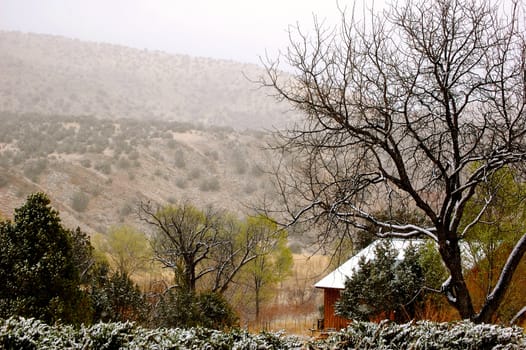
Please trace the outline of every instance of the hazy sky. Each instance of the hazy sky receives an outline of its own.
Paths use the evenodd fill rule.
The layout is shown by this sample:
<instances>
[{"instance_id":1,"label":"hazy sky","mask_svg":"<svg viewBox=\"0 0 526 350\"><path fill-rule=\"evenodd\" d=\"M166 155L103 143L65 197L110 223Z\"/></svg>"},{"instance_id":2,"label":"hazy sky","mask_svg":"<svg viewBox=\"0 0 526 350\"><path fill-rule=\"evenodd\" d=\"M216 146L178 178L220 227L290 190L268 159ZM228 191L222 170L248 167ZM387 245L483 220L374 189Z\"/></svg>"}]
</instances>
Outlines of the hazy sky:
<instances>
[{"instance_id":1,"label":"hazy sky","mask_svg":"<svg viewBox=\"0 0 526 350\"><path fill-rule=\"evenodd\" d=\"M170 0L0 0L0 30L14 30L30 32L56 34L86 40L108 42L134 47L200 56L229 59L246 62L258 62L258 55L264 55L267 49L274 57L278 49L286 47L288 40L286 31L289 25L299 22L303 26L311 28L313 13L333 24L338 23L339 14L336 0ZM341 7L352 7L353 0L338 0Z\"/></svg>"}]
</instances>

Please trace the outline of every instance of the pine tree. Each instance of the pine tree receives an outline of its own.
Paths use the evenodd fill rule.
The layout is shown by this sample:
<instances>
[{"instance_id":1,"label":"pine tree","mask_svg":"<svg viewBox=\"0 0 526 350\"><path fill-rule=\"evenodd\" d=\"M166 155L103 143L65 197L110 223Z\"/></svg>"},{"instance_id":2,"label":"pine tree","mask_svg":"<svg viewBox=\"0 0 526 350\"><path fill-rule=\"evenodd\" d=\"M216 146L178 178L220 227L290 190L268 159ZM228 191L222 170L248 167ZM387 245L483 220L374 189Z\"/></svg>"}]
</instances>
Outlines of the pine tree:
<instances>
[{"instance_id":1,"label":"pine tree","mask_svg":"<svg viewBox=\"0 0 526 350\"><path fill-rule=\"evenodd\" d=\"M336 313L341 316L356 320L371 320L376 317L393 317L398 321L405 321L412 318L414 298L423 287L425 280L423 271L419 263L419 257L416 247L410 246L405 252L405 258L401 261L397 259L398 254L388 241L383 241L375 247L375 259L367 260L363 257L353 275L346 281L344 290L339 301L336 305Z\"/></svg>"},{"instance_id":2,"label":"pine tree","mask_svg":"<svg viewBox=\"0 0 526 350\"><path fill-rule=\"evenodd\" d=\"M26 203L15 211L13 222L7 221L0 224L0 278L2 282L0 286L0 316L5 317L13 315L18 315L26 317L34 317L52 323L59 320L66 322L78 322L81 314L78 306L82 298L79 288L79 274L74 262L70 232L61 226L58 212L51 208L49 199L44 193L37 193L28 196Z\"/></svg>"}]
</instances>

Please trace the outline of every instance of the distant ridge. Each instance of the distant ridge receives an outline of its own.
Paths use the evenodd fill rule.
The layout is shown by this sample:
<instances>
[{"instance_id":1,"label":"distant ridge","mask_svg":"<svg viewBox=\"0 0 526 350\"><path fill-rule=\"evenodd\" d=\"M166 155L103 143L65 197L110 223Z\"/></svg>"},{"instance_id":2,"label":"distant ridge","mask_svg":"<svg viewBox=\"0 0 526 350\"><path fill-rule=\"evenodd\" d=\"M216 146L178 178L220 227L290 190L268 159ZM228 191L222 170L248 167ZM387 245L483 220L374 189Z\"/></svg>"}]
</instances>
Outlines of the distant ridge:
<instances>
[{"instance_id":1,"label":"distant ridge","mask_svg":"<svg viewBox=\"0 0 526 350\"><path fill-rule=\"evenodd\" d=\"M240 130L247 129L269 129L282 126L291 115L285 113L287 106L278 104L274 98L267 95L272 91L265 91L245 77L257 78L265 73L263 68L254 64L245 64L232 61L169 54L160 51L142 50L112 44L89 42L59 36L8 31L0 31L0 110L18 113L30 113L68 115L90 115L106 119L130 118L143 120L156 119L197 123L207 126L212 125L230 127Z\"/></svg>"}]
</instances>

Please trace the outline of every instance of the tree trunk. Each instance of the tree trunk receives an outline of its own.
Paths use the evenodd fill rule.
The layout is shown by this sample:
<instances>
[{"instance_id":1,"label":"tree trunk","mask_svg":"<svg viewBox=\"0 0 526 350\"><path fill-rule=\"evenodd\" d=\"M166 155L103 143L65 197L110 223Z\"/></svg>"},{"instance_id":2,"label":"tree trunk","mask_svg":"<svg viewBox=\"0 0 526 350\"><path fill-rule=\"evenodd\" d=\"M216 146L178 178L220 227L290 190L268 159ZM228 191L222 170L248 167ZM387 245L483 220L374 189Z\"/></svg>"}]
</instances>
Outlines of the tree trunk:
<instances>
[{"instance_id":1,"label":"tree trunk","mask_svg":"<svg viewBox=\"0 0 526 350\"><path fill-rule=\"evenodd\" d=\"M526 232L519 240L510 254L504 266L497 282L492 292L488 295L484 304L479 313L473 316L472 320L477 323L490 323L495 313L498 309L505 295L507 288L510 283L514 273L526 251Z\"/></svg>"},{"instance_id":2,"label":"tree trunk","mask_svg":"<svg viewBox=\"0 0 526 350\"><path fill-rule=\"evenodd\" d=\"M255 313L256 321L259 321L260 309L260 302L259 293L259 289L256 289L255 296Z\"/></svg>"},{"instance_id":3,"label":"tree trunk","mask_svg":"<svg viewBox=\"0 0 526 350\"><path fill-rule=\"evenodd\" d=\"M439 244L439 250L443 260L450 273L450 281L444 285L444 289L448 302L457 309L462 319L472 319L475 313L470 294L464 279L462 272L462 261L458 241L456 237L452 239L441 240Z\"/></svg>"}]
</instances>

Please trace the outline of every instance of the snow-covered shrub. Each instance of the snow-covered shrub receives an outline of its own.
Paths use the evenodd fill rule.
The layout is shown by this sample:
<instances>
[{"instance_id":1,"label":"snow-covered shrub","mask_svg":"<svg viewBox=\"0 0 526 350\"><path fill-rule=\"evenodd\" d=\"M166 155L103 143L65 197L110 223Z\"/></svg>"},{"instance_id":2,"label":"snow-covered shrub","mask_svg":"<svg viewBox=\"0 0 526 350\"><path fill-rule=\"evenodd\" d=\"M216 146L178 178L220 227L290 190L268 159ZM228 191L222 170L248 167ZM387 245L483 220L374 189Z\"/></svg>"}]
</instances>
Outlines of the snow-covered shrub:
<instances>
[{"instance_id":1,"label":"snow-covered shrub","mask_svg":"<svg viewBox=\"0 0 526 350\"><path fill-rule=\"evenodd\" d=\"M384 321L379 324L366 322L354 322L346 329L331 335L328 339L321 341L314 341L307 345L312 349L367 349L384 350L411 349L416 350L421 349L432 350L447 349L470 350L485 350L493 349L505 350L526 349L526 337L523 333L523 329L516 327L510 328L487 324L476 324L466 321L451 323L437 323L426 321L412 322L404 324L398 324L388 321Z\"/></svg>"},{"instance_id":2,"label":"snow-covered shrub","mask_svg":"<svg viewBox=\"0 0 526 350\"><path fill-rule=\"evenodd\" d=\"M118 350L126 347L133 338L135 327L131 322L120 323L98 323L86 328L87 327L82 327L79 332L83 339L83 345L90 349L111 350Z\"/></svg>"},{"instance_id":3,"label":"snow-covered shrub","mask_svg":"<svg viewBox=\"0 0 526 350\"><path fill-rule=\"evenodd\" d=\"M110 350L125 349L140 350L145 349L158 350L167 349L250 350L300 349L303 345L302 341L295 337L286 336L282 333L271 333L251 334L244 330L234 330L230 332L224 332L203 328L176 329L167 328L149 329L136 326L132 323L99 323L88 327L82 326L78 328L62 325L50 326L38 320L12 317L6 320L0 320L0 349L5 350L68 349L101 349Z\"/></svg>"},{"instance_id":4,"label":"snow-covered shrub","mask_svg":"<svg viewBox=\"0 0 526 350\"><path fill-rule=\"evenodd\" d=\"M52 327L39 320L32 318L29 319L12 317L6 320L0 320L0 349L26 350L27 349L76 349L82 347L77 343L78 337L75 337L75 329L71 326L63 325L56 327Z\"/></svg>"}]
</instances>

